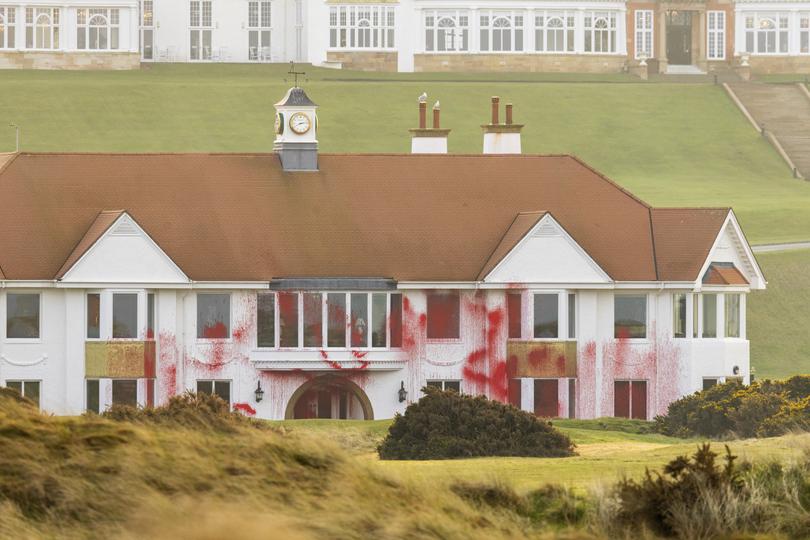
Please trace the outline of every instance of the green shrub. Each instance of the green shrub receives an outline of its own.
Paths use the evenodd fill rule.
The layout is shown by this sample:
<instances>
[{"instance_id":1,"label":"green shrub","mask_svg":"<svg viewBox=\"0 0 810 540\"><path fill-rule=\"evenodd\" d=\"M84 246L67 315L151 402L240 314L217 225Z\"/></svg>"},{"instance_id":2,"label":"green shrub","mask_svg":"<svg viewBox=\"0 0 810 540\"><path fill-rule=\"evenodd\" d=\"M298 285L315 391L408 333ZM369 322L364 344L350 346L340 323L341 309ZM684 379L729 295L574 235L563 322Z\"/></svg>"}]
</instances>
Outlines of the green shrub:
<instances>
[{"instance_id":1,"label":"green shrub","mask_svg":"<svg viewBox=\"0 0 810 540\"><path fill-rule=\"evenodd\" d=\"M425 396L407 408L404 415L397 415L386 437L378 447L380 459L412 460L465 458L480 456L506 456L561 457L574 455L574 446L570 439L546 422L528 413L482 396L474 397L432 388L424 388Z\"/></svg>"},{"instance_id":2,"label":"green shrub","mask_svg":"<svg viewBox=\"0 0 810 540\"><path fill-rule=\"evenodd\" d=\"M810 395L810 376L793 376L785 381L773 381L767 380L744 386L737 382L729 382L682 398L670 404L666 415L656 417L656 430L667 435L683 437L701 436L706 437L725 437L733 435L740 437L775 436L797 429L806 429L810 424L810 406L805 402Z\"/></svg>"}]
</instances>

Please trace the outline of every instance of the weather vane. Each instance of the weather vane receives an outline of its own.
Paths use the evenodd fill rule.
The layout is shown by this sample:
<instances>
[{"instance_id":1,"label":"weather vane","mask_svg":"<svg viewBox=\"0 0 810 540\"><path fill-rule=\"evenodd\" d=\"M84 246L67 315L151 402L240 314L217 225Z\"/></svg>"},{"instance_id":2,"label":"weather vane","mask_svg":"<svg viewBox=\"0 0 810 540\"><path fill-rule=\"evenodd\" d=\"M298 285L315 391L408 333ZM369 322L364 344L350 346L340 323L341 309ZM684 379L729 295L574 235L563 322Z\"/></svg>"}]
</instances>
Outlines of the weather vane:
<instances>
[{"instance_id":1,"label":"weather vane","mask_svg":"<svg viewBox=\"0 0 810 540\"><path fill-rule=\"evenodd\" d=\"M290 61L290 70L288 71L288 75L292 75L294 79L294 87L298 87L298 77L302 75L302 77L306 75L306 72L299 72L295 71L295 65L293 61Z\"/></svg>"}]
</instances>

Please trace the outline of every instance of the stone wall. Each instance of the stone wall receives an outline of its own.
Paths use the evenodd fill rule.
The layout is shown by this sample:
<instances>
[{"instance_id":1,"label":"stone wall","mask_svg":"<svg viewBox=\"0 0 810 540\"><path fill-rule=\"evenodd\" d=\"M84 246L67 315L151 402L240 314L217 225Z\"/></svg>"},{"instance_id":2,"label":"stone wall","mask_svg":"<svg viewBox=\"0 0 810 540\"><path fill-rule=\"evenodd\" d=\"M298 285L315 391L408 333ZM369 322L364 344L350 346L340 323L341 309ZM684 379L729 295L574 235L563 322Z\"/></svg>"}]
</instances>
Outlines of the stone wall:
<instances>
[{"instance_id":1,"label":"stone wall","mask_svg":"<svg viewBox=\"0 0 810 540\"><path fill-rule=\"evenodd\" d=\"M750 56L749 61L752 73L757 74L782 74L805 73L810 73L810 56Z\"/></svg>"},{"instance_id":2,"label":"stone wall","mask_svg":"<svg viewBox=\"0 0 810 540\"><path fill-rule=\"evenodd\" d=\"M341 63L343 68L348 70L371 71L396 72L398 68L398 52L367 51L327 51L327 62L337 62Z\"/></svg>"},{"instance_id":3,"label":"stone wall","mask_svg":"<svg viewBox=\"0 0 810 540\"><path fill-rule=\"evenodd\" d=\"M414 70L418 72L459 71L491 72L496 71L527 72L561 72L584 73L615 73L625 71L626 57L622 55L554 54L415 54L414 59Z\"/></svg>"},{"instance_id":4,"label":"stone wall","mask_svg":"<svg viewBox=\"0 0 810 540\"><path fill-rule=\"evenodd\" d=\"M140 57L138 52L74 52L52 51L14 51L12 52L0 52L0 69L43 69L66 70L128 70L140 68Z\"/></svg>"}]
</instances>

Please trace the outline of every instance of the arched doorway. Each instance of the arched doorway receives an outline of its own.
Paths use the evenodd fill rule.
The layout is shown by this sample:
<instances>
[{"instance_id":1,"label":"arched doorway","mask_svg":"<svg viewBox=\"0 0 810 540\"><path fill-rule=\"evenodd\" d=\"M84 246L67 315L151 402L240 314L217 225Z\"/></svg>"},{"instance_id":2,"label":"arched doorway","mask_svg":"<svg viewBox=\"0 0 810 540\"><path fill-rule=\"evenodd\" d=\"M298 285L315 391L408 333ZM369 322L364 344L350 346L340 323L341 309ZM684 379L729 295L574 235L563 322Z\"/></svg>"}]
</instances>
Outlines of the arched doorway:
<instances>
[{"instance_id":1,"label":"arched doorway","mask_svg":"<svg viewBox=\"0 0 810 540\"><path fill-rule=\"evenodd\" d=\"M289 401L285 413L285 419L305 419L312 418L374 420L371 403L365 392L355 383L342 376L327 374L315 378L303 384L294 392Z\"/></svg>"}]
</instances>

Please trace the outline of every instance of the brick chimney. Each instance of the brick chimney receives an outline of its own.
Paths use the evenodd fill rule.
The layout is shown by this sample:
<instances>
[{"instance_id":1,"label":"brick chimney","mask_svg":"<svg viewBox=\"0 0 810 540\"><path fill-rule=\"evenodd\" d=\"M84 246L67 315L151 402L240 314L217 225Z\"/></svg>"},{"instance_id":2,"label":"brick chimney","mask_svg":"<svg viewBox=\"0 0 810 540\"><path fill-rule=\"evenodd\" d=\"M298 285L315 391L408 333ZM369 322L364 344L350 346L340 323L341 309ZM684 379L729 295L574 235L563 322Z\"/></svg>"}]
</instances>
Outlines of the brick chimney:
<instances>
[{"instance_id":1,"label":"brick chimney","mask_svg":"<svg viewBox=\"0 0 810 540\"><path fill-rule=\"evenodd\" d=\"M433 105L433 123L432 127L427 127L427 96L424 92L419 98L419 127L410 129L412 140L412 153L432 153L430 154L440 153L447 154L447 141L450 130L441 128L440 125L440 105L438 101Z\"/></svg>"},{"instance_id":2,"label":"brick chimney","mask_svg":"<svg viewBox=\"0 0 810 540\"><path fill-rule=\"evenodd\" d=\"M511 103L506 104L505 109L505 123L501 124L499 120L500 98L496 96L491 98L491 122L481 126L484 134L483 143L483 154L521 154L521 132L523 124L513 124L513 107Z\"/></svg>"}]
</instances>

